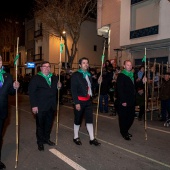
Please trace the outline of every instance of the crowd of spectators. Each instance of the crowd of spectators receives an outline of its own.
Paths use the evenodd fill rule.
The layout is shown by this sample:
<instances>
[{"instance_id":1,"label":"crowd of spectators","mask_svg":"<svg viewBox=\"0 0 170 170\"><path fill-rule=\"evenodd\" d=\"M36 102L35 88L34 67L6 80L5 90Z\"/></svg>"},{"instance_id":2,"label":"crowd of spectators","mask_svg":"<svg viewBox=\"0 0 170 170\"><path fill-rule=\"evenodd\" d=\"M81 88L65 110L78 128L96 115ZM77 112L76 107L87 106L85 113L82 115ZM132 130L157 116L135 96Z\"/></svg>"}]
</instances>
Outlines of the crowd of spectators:
<instances>
[{"instance_id":1,"label":"crowd of spectators","mask_svg":"<svg viewBox=\"0 0 170 170\"><path fill-rule=\"evenodd\" d=\"M31 75L29 72L27 75L26 73L23 77L22 74L19 74L18 76L18 80L20 84L19 90L18 88L19 93L24 94L26 94L27 96L28 92L28 86L32 76Z\"/></svg>"}]
</instances>

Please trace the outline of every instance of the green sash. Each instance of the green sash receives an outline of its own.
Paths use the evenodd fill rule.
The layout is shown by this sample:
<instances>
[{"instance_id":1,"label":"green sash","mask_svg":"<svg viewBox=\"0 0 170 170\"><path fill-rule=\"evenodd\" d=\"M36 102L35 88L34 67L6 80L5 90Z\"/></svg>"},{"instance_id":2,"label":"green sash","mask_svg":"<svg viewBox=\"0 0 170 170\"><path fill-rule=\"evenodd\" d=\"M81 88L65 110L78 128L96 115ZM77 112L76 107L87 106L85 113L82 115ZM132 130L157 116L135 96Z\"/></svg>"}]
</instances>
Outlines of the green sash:
<instances>
[{"instance_id":1,"label":"green sash","mask_svg":"<svg viewBox=\"0 0 170 170\"><path fill-rule=\"evenodd\" d=\"M87 75L88 76L92 75L87 71L83 71L82 69L80 69L77 71L83 74L83 78L87 77L85 76Z\"/></svg>"},{"instance_id":2,"label":"green sash","mask_svg":"<svg viewBox=\"0 0 170 170\"><path fill-rule=\"evenodd\" d=\"M2 69L0 69L0 86L2 86L4 82L3 75L5 73L7 73Z\"/></svg>"},{"instance_id":3,"label":"green sash","mask_svg":"<svg viewBox=\"0 0 170 170\"><path fill-rule=\"evenodd\" d=\"M51 85L51 83L50 78L51 78L53 74L51 73L50 72L47 76L42 73L43 72L38 72L37 74L45 78L45 79L49 85L50 87Z\"/></svg>"},{"instance_id":4,"label":"green sash","mask_svg":"<svg viewBox=\"0 0 170 170\"><path fill-rule=\"evenodd\" d=\"M129 77L132 81L134 84L134 74L131 70L129 73L126 69L124 69L120 72L122 73Z\"/></svg>"}]
</instances>

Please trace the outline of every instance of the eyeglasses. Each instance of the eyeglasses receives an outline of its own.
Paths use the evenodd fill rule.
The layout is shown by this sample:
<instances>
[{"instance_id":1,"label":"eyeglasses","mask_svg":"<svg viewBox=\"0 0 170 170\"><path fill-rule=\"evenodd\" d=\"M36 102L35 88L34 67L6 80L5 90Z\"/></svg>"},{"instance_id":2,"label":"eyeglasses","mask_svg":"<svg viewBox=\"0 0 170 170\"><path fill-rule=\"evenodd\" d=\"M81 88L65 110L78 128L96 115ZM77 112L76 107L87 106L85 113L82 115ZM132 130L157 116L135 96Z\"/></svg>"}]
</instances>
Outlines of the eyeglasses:
<instances>
[{"instance_id":1,"label":"eyeglasses","mask_svg":"<svg viewBox=\"0 0 170 170\"><path fill-rule=\"evenodd\" d=\"M47 68L51 68L51 66L42 66L40 67Z\"/></svg>"}]
</instances>

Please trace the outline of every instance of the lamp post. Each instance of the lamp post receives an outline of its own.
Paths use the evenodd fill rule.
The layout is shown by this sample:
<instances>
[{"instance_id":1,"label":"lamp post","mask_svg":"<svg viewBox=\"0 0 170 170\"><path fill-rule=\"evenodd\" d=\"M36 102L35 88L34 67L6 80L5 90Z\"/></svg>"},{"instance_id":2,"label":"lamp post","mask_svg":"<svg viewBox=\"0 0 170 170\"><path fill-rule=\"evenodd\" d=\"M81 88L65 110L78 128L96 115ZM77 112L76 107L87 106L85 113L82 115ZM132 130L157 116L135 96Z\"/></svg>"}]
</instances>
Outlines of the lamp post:
<instances>
[{"instance_id":1,"label":"lamp post","mask_svg":"<svg viewBox=\"0 0 170 170\"><path fill-rule=\"evenodd\" d=\"M67 44L67 35L66 31L63 31L63 33L65 36L65 70L67 67L67 52L66 48Z\"/></svg>"}]
</instances>

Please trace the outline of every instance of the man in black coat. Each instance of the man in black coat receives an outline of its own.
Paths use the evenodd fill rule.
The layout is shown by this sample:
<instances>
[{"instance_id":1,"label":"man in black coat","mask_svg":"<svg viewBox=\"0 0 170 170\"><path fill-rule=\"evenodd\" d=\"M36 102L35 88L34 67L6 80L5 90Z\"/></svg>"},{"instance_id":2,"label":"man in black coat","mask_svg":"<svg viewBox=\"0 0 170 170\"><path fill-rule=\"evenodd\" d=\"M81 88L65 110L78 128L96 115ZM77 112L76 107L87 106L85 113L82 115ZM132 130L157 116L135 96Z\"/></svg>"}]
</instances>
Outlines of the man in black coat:
<instances>
[{"instance_id":1,"label":"man in black coat","mask_svg":"<svg viewBox=\"0 0 170 170\"><path fill-rule=\"evenodd\" d=\"M0 169L5 169L6 167L1 161L1 150L3 141L3 137L2 135L5 121L8 114L8 95L15 95L16 91L19 87L19 82L15 81L14 83L12 77L9 73L7 73L3 70L2 63L2 58L0 55Z\"/></svg>"},{"instance_id":2,"label":"man in black coat","mask_svg":"<svg viewBox=\"0 0 170 170\"><path fill-rule=\"evenodd\" d=\"M134 76L132 71L131 73L132 68L132 64L130 60L125 60L124 63L124 68L118 76L117 81L117 88L118 106L119 125L121 135L122 135L125 140L132 140L129 138L133 136L129 133L129 130L132 125L134 120L135 110L135 93Z\"/></svg>"},{"instance_id":3,"label":"man in black coat","mask_svg":"<svg viewBox=\"0 0 170 170\"><path fill-rule=\"evenodd\" d=\"M168 72L166 72L164 76L164 79L161 85L159 97L161 101L161 117L160 121L166 121L168 117L169 120L170 118L170 73Z\"/></svg>"},{"instance_id":4,"label":"man in black coat","mask_svg":"<svg viewBox=\"0 0 170 170\"><path fill-rule=\"evenodd\" d=\"M101 144L94 138L93 125L93 110L91 96L92 98L92 79L91 75L88 71L89 65L89 61L88 59L84 57L79 60L79 65L80 69L72 74L71 81L71 91L73 99L74 105L74 136L73 141L78 145L82 145L81 141L78 134L83 118L84 115L85 117L85 119L86 127L90 137L90 139L89 143L92 145L98 146Z\"/></svg>"},{"instance_id":5,"label":"man in black coat","mask_svg":"<svg viewBox=\"0 0 170 170\"><path fill-rule=\"evenodd\" d=\"M57 106L57 94L58 90L61 86L61 84L58 80L57 76L53 75L50 71L51 66L49 62L44 60L41 64L40 69L41 70L37 75L33 76L29 84L29 94L32 111L35 116L36 120L36 134L38 147L39 151L43 151L44 149L44 145L42 144L46 143L51 146L55 145L55 143L50 140L50 135L54 118L55 113Z\"/></svg>"}]
</instances>

